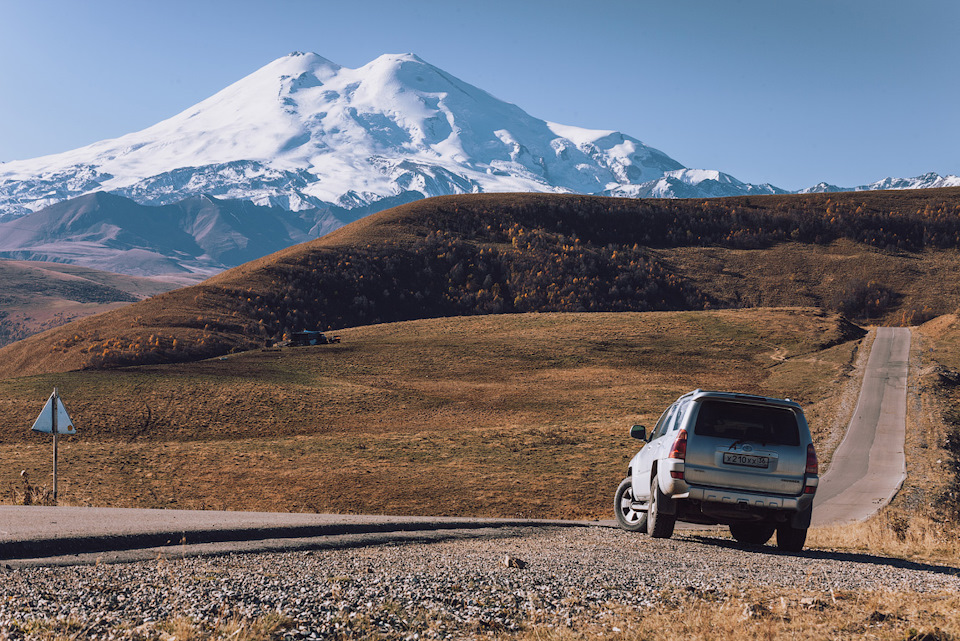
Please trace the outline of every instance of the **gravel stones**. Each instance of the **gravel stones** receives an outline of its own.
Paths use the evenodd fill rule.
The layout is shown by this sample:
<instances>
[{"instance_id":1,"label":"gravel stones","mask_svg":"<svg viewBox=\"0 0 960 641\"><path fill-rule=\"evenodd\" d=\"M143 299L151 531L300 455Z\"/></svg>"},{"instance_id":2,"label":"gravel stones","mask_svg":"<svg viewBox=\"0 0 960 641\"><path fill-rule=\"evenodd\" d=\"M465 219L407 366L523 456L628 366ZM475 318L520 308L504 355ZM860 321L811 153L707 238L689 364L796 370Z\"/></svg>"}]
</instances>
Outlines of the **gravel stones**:
<instances>
[{"instance_id":1,"label":"gravel stones","mask_svg":"<svg viewBox=\"0 0 960 641\"><path fill-rule=\"evenodd\" d=\"M960 586L960 570L859 554L808 551L798 554L782 554L773 546L749 549L725 539L682 532L670 540L658 540L613 529L591 528L502 528L495 535L425 544L381 545L349 549L230 555L218 557L160 558L154 561L107 565L23 568L0 571L0 638L27 638L45 622L60 621L86 638L164 638L160 629L178 619L213 624L221 621L281 617L287 639L377 635L406 639L451 638L465 635L515 631L530 623L563 626L594 617L611 604L641 610L681 592L709 596L759 586L827 591L840 590L956 591ZM523 567L504 563L506 558L523 559Z\"/></svg>"}]
</instances>

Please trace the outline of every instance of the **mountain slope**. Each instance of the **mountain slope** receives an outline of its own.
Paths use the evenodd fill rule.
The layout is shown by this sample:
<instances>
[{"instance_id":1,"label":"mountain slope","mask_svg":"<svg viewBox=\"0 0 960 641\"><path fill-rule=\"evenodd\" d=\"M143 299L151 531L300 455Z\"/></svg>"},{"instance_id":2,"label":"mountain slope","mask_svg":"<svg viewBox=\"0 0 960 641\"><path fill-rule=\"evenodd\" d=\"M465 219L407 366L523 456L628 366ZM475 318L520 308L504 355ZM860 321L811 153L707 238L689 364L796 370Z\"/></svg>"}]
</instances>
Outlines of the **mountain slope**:
<instances>
[{"instance_id":1,"label":"mountain slope","mask_svg":"<svg viewBox=\"0 0 960 641\"><path fill-rule=\"evenodd\" d=\"M133 275L191 274L210 275L285 247L314 238L341 225L341 221L328 212L313 211L293 212L278 208L260 207L244 201L223 201L205 196L194 197L175 204L155 207L140 205L128 199L101 191L56 204L20 218L0 224L0 258L68 262Z\"/></svg>"},{"instance_id":2,"label":"mountain slope","mask_svg":"<svg viewBox=\"0 0 960 641\"><path fill-rule=\"evenodd\" d=\"M761 195L786 194L786 191L769 184L755 185L744 183L729 175L718 171L706 170L680 169L665 172L661 178L637 185L621 185L605 191L603 195L639 198L682 198L727 197L747 195Z\"/></svg>"},{"instance_id":3,"label":"mountain slope","mask_svg":"<svg viewBox=\"0 0 960 641\"><path fill-rule=\"evenodd\" d=\"M127 274L214 273L286 246L313 238L364 215L431 196L488 192L578 193L637 198L709 198L785 193L776 186L748 184L718 170L688 169L667 155L621 132L580 128L544 121L461 80L411 54L384 55L357 69L346 68L312 53L295 53L274 61L183 112L144 130L64 153L0 164L0 257L75 263ZM920 188L960 185L960 177L929 174L913 179L880 181L856 190ZM160 209L150 210L117 200L107 207L102 197L92 207L88 198L101 191ZM821 182L810 193L844 190ZM83 223L61 224L84 209ZM261 208L240 205L250 201Z\"/></svg>"},{"instance_id":4,"label":"mountain slope","mask_svg":"<svg viewBox=\"0 0 960 641\"><path fill-rule=\"evenodd\" d=\"M803 305L840 311L851 318L905 324L960 307L960 292L942 285L960 278L960 189L813 195L762 196L707 200L643 200L546 194L481 194L431 198L370 215L318 239L279 251L187 287L32 337L0 350L0 376L197 359L253 348L300 329L331 329L431 317L546 311L637 311Z\"/></svg>"},{"instance_id":5,"label":"mountain slope","mask_svg":"<svg viewBox=\"0 0 960 641\"><path fill-rule=\"evenodd\" d=\"M50 263L0 260L0 335L0 346L12 342L46 329L64 324L73 320L120 307L181 286L190 282L141 278L106 272L78 266Z\"/></svg>"},{"instance_id":6,"label":"mountain slope","mask_svg":"<svg viewBox=\"0 0 960 641\"><path fill-rule=\"evenodd\" d=\"M545 122L409 54L382 56L357 69L344 68L315 54L296 53L273 62L187 110L142 131L56 155L0 164L0 215L10 218L69 198L97 191L109 191L144 204L167 204L200 194L298 210L334 205L349 209L370 205L388 197L411 199L442 194L511 191L599 193L621 186L646 184L684 167L665 154L619 132L586 129Z\"/></svg>"}]
</instances>

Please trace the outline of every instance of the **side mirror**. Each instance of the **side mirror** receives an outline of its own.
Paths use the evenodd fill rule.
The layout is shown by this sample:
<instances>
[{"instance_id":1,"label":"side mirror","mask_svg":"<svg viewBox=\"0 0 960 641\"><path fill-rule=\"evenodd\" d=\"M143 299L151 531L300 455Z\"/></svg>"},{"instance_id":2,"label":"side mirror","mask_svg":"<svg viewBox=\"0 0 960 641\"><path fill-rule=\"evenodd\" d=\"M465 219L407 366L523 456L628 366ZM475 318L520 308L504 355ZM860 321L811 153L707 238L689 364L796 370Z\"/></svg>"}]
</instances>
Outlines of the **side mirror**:
<instances>
[{"instance_id":1,"label":"side mirror","mask_svg":"<svg viewBox=\"0 0 960 641\"><path fill-rule=\"evenodd\" d=\"M635 439L645 441L647 440L647 437L644 426L640 425L633 425L630 430L630 436Z\"/></svg>"}]
</instances>

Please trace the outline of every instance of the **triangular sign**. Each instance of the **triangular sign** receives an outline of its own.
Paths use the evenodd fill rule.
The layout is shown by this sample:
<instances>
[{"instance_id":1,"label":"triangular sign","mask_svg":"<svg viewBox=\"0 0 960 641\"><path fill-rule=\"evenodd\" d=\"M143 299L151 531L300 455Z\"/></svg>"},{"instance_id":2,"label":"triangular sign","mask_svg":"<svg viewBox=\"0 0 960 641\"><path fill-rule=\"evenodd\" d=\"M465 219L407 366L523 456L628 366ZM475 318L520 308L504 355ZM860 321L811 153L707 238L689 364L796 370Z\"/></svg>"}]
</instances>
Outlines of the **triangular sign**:
<instances>
[{"instance_id":1,"label":"triangular sign","mask_svg":"<svg viewBox=\"0 0 960 641\"><path fill-rule=\"evenodd\" d=\"M51 395L32 427L32 431L47 433L53 433L53 406L54 394ZM57 434L76 434L76 432L71 419L61 399L57 397Z\"/></svg>"}]
</instances>

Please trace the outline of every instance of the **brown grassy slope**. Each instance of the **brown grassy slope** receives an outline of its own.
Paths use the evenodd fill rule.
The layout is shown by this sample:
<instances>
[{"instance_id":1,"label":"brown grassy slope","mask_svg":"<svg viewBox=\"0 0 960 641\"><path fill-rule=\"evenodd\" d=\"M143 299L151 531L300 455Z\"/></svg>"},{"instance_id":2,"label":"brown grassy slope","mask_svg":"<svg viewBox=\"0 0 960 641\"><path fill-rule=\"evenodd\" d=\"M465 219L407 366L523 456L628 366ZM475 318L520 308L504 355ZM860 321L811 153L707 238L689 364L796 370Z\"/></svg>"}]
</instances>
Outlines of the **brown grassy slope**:
<instances>
[{"instance_id":1,"label":"brown grassy slope","mask_svg":"<svg viewBox=\"0 0 960 641\"><path fill-rule=\"evenodd\" d=\"M30 339L0 351L0 376L130 364L194 359L257 346L290 330L337 328L426 317L533 311L639 311L753 306L758 304L817 305L884 322L916 320L957 309L960 293L945 275L960 272L960 189L937 190L699 200L639 200L535 194L485 194L428 199L370 216L316 241L294 247L221 274L200 285L170 293Z\"/></svg>"},{"instance_id":2,"label":"brown grassy slope","mask_svg":"<svg viewBox=\"0 0 960 641\"><path fill-rule=\"evenodd\" d=\"M722 307L782 306L787 305L816 306L841 312L845 301L855 298L850 289L851 283L872 284L878 289L892 292L891 299L880 313L870 316L848 314L853 318L870 324L909 325L921 323L933 317L955 311L960 305L960 253L954 250L926 250L922 252L890 252L839 239L829 245L782 243L764 250L742 250L716 247L702 248L674 248L654 251L658 258L671 268L682 274L690 285Z\"/></svg>"},{"instance_id":3,"label":"brown grassy slope","mask_svg":"<svg viewBox=\"0 0 960 641\"><path fill-rule=\"evenodd\" d=\"M130 307L76 321L66 326L27 338L1 351L0 376L19 376L45 372L69 371L88 366L92 358L108 349L120 350L145 338L159 337L172 353L175 341L184 346L192 346L198 357L224 353L235 347L250 348L263 337L256 321L248 318L236 319L237 290L268 290L271 285L267 271L278 263L294 264L312 252L325 252L360 244L383 242L388 238L402 241L409 234L402 221L395 221L386 211L365 218L315 241L296 246L227 271L198 285L155 296ZM218 339L215 348L204 350L200 342L210 337ZM184 359L159 357L158 361L190 360L190 354L184 354ZM227 314L235 321L228 325L223 322ZM217 324L214 330L209 329L209 318Z\"/></svg>"},{"instance_id":4,"label":"brown grassy slope","mask_svg":"<svg viewBox=\"0 0 960 641\"><path fill-rule=\"evenodd\" d=\"M934 507L925 513L937 520L960 521L960 408L960 319L955 315L946 315L917 327L913 336L915 347L911 364L916 371L914 391L917 397L913 409L915 428L909 431L907 439L908 479L902 494L909 508L913 503Z\"/></svg>"},{"instance_id":5,"label":"brown grassy slope","mask_svg":"<svg viewBox=\"0 0 960 641\"><path fill-rule=\"evenodd\" d=\"M83 317L124 306L136 301L182 286L185 282L176 282L117 274L80 266L42 262L0 260L0 346L30 335Z\"/></svg>"},{"instance_id":6,"label":"brown grassy slope","mask_svg":"<svg viewBox=\"0 0 960 641\"><path fill-rule=\"evenodd\" d=\"M61 439L61 493L65 503L125 506L501 516L609 517L611 494L637 444L626 436L632 422L652 424L671 399L698 386L791 396L806 406L819 443L834 420L836 394L850 366L859 332L836 317L807 309L671 313L523 314L427 320L345 329L341 345L250 352L202 362L66 373L0 380L0 486L7 497L23 468L37 481L49 483L49 437L27 431L53 385L58 386L77 426L78 436Z\"/></svg>"}]
</instances>

